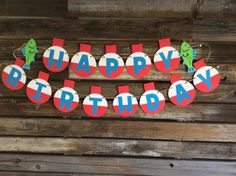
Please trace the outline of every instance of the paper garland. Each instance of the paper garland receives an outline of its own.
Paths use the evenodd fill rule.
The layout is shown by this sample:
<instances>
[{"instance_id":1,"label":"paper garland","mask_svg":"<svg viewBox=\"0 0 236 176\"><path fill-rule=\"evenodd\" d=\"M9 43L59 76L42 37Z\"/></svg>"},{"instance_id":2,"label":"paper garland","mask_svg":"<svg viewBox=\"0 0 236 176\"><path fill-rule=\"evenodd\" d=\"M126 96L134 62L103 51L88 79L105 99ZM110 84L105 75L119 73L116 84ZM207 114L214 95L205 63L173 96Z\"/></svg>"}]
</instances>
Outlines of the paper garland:
<instances>
[{"instance_id":1,"label":"paper garland","mask_svg":"<svg viewBox=\"0 0 236 176\"><path fill-rule=\"evenodd\" d=\"M202 92L210 92L216 89L220 82L220 75L216 68L206 65L202 59L192 63L196 69L193 79L194 86L189 82L185 80L181 80L181 74L172 74L170 77L171 85L168 91L168 95L171 102L178 106L186 106L194 101L196 93L195 88ZM114 111L122 117L127 117L133 115L137 111L139 104L141 108L146 114L154 114L159 113L164 109L165 103L165 98L162 93L155 89L154 82L144 83L144 92L140 97L139 103L134 95L130 94L128 86L118 86L118 95L114 98L113 103ZM178 51L170 46L170 39L161 39L159 42L160 48L156 53L154 57L154 63L157 69L163 72L168 73L178 68L180 60ZM69 63L69 56L63 48L64 40L55 38L53 41L53 46L46 50L43 57L43 62L46 68L53 72L59 72L65 69ZM79 97L76 91L74 90L75 82L70 80L65 80L62 88L58 89L54 95L53 101L57 110L64 112L72 112L78 107ZM91 76L95 72L96 66L96 61L91 54L91 46L86 44L80 44L80 51L73 56L71 62L71 68L74 73L81 77ZM136 78L141 78L148 74L151 68L151 62L149 57L143 53L142 44L134 44L132 47L132 53L126 62L126 69L129 74ZM116 45L106 45L106 54L99 60L99 70L106 78L116 78L122 73L125 67L122 58L116 52ZM41 104L46 102L51 98L52 90L48 82L49 74L40 71L38 77L30 81L26 88L26 96L34 103ZM83 109L87 115L96 118L101 117L106 113L108 106L106 98L101 95L101 87L97 86L91 86L91 93L83 100ZM19 58L16 58L15 64L9 65L4 68L2 72L2 81L5 86L12 90L17 90L23 87L26 82L26 75L22 67L25 62Z\"/></svg>"},{"instance_id":2,"label":"paper garland","mask_svg":"<svg viewBox=\"0 0 236 176\"><path fill-rule=\"evenodd\" d=\"M33 103L40 104L46 103L50 98L52 93L52 91L51 87L48 82L49 74L48 74L44 72L40 71L38 75L38 78L30 81L27 86L26 91L27 96Z\"/></svg>"},{"instance_id":3,"label":"paper garland","mask_svg":"<svg viewBox=\"0 0 236 176\"><path fill-rule=\"evenodd\" d=\"M69 56L65 49L63 48L64 44L64 40L55 38L53 40L53 46L52 46L45 50L44 54L43 55L43 61L44 65L49 71L54 72L60 72L62 71L68 66L69 62Z\"/></svg>"},{"instance_id":4,"label":"paper garland","mask_svg":"<svg viewBox=\"0 0 236 176\"><path fill-rule=\"evenodd\" d=\"M2 81L4 85L8 88L12 90L18 90L22 88L25 85L26 81L26 75L22 67L24 65L25 61L21 60L20 58L16 58L15 63L16 64L9 65L3 69L2 74Z\"/></svg>"}]
</instances>

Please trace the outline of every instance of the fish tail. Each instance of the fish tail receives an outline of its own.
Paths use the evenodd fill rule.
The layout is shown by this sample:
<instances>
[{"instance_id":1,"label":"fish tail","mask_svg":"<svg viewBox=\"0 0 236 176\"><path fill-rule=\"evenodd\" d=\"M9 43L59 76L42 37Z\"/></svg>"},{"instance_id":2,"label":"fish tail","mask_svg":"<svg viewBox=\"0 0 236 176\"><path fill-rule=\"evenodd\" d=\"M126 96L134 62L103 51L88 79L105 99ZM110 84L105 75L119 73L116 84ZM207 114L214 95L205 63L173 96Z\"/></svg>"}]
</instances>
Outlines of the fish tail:
<instances>
[{"instance_id":1,"label":"fish tail","mask_svg":"<svg viewBox=\"0 0 236 176\"><path fill-rule=\"evenodd\" d=\"M193 67L189 67L191 68L188 68L188 73L193 73L197 70Z\"/></svg>"},{"instance_id":2,"label":"fish tail","mask_svg":"<svg viewBox=\"0 0 236 176\"><path fill-rule=\"evenodd\" d=\"M30 70L30 64L24 64L23 66L23 70L24 69Z\"/></svg>"}]
</instances>

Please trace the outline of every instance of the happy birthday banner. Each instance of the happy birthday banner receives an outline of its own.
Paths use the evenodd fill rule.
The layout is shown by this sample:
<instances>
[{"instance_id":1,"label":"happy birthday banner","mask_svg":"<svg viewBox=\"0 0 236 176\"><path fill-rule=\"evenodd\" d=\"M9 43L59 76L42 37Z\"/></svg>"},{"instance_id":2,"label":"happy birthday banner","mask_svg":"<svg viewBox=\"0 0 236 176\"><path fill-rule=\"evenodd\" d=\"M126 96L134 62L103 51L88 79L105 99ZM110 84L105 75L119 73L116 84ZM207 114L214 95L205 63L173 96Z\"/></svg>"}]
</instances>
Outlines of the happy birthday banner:
<instances>
[{"instance_id":1,"label":"happy birthday banner","mask_svg":"<svg viewBox=\"0 0 236 176\"><path fill-rule=\"evenodd\" d=\"M125 63L121 57L117 54L117 45L105 45L105 53L98 62L98 67L95 59L91 53L91 45L84 44L80 44L79 52L73 55L70 62L69 55L64 48L64 40L60 39L54 38L52 42L52 46L45 50L42 60L45 67L52 72L60 72L66 69L69 64L72 71L80 77L88 77L95 73L97 67L102 75L108 79L113 79L119 77L125 69L133 78L143 78L149 73L152 67L152 61L143 51L143 44L131 44L132 53L127 59ZM220 75L215 67L207 66L203 59L193 62L196 58L197 52L187 42L183 42L180 47L180 52L171 46L170 38L159 40L159 48L154 56L154 64L157 70L167 74L172 72L177 69L182 59L182 63L187 66L188 73L194 73L192 80L185 80L181 79L181 75L177 73L170 75L170 80L171 84L168 90L168 96L170 101L177 106L186 106L194 101L196 94L196 89L204 93L211 92L216 89L220 82ZM116 113L122 117L127 117L133 115L140 106L143 111L148 114L154 114L159 113L165 108L165 98L163 94L155 88L154 82L144 83L144 93L140 96L139 103L134 95L130 94L128 86L118 86L117 95L113 101L113 108ZM20 50L25 58L25 61L16 56L15 64L6 66L2 72L2 81L5 86L12 90L18 90L24 87L27 79L24 69L30 70L30 64L35 61L35 55L38 53L36 43L34 39L30 39ZM80 99L78 94L75 90L75 81L71 80L64 80L64 85L56 91L53 97L54 106L60 111L65 112L73 112L78 106ZM37 78L31 80L26 87L26 94L30 101L36 104L43 104L47 102L52 95L52 88L48 82L50 74L40 71ZM106 113L108 106L107 100L102 94L102 88L99 86L91 86L90 94L86 96L83 102L83 109L88 116L95 117L101 117Z\"/></svg>"}]
</instances>

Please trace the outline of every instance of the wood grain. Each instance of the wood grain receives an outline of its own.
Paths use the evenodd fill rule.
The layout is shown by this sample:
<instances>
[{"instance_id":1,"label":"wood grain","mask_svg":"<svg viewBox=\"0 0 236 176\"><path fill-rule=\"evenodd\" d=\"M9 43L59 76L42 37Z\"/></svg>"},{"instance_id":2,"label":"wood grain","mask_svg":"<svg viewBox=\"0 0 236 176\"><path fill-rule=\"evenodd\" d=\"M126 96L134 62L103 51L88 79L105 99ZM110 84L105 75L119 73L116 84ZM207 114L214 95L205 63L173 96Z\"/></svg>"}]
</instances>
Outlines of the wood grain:
<instances>
[{"instance_id":1,"label":"wood grain","mask_svg":"<svg viewBox=\"0 0 236 176\"><path fill-rule=\"evenodd\" d=\"M101 139L83 138L79 139L71 138L56 138L34 137L0 137L0 142L5 144L0 146L0 152L36 153L71 155L103 156L125 156L142 157L162 157L184 159L213 159L217 160L221 159L234 160L236 159L236 144L219 143L195 142L185 142L163 141L135 140L105 139ZM204 150L202 151L202 147Z\"/></svg>"},{"instance_id":2,"label":"wood grain","mask_svg":"<svg viewBox=\"0 0 236 176\"><path fill-rule=\"evenodd\" d=\"M167 120L190 121L207 121L230 122L235 122L235 117L236 105L234 104L192 104L186 107L181 108L177 106L172 105L171 103L167 103L164 110L160 114L151 115L144 113L139 107L135 114L127 119L154 119ZM26 99L0 99L1 116L12 116L41 117L43 116L47 118L52 117L78 118L88 117L83 110L81 103L80 103L78 108L74 111L70 113L64 113L57 110L54 106L52 100L47 103L39 106L35 104L30 102ZM105 115L103 116L105 119L114 118L123 119L115 113L112 107L111 101L108 101L108 109Z\"/></svg>"},{"instance_id":3,"label":"wood grain","mask_svg":"<svg viewBox=\"0 0 236 176\"><path fill-rule=\"evenodd\" d=\"M49 0L51 1L45 0L35 0L33 4L32 1L28 0L24 0L20 1L16 0L1 0L0 3L0 14L1 18L5 17L5 18L9 17L13 17L17 18L21 17L25 18L28 17L62 17L66 15L67 11L67 0Z\"/></svg>"},{"instance_id":4,"label":"wood grain","mask_svg":"<svg viewBox=\"0 0 236 176\"><path fill-rule=\"evenodd\" d=\"M212 18L219 19L223 18L230 19L228 18L235 19L236 15L235 12L236 4L234 1L226 0L223 1L219 0L212 1L210 0L200 1L194 0L192 1L184 0L137 0L139 1L133 0L126 1L122 0L120 1L112 0L100 0L98 4L96 0L82 0L78 1L74 0L69 0L68 5L68 9L71 15L76 16L106 17L133 17L135 18L140 17L163 18Z\"/></svg>"},{"instance_id":5,"label":"wood grain","mask_svg":"<svg viewBox=\"0 0 236 176\"><path fill-rule=\"evenodd\" d=\"M165 122L145 121L124 121L114 120L110 121L100 120L79 120L57 119L44 119L36 118L32 119L20 118L6 118L2 117L0 124L0 134L14 136L14 135L35 136L74 137L95 137L104 138L149 139L169 140L182 141L200 141L223 142L235 142L236 138L235 133L236 129L234 124L224 124L190 123Z\"/></svg>"},{"instance_id":6,"label":"wood grain","mask_svg":"<svg viewBox=\"0 0 236 176\"><path fill-rule=\"evenodd\" d=\"M5 170L16 171L44 172L58 172L67 173L100 174L107 174L136 175L140 175L179 176L185 175L192 176L202 175L213 176L226 176L235 175L235 162L203 161L173 160L171 159L166 160L162 159L144 159L122 158L110 158L102 157L98 158L94 157L80 157L58 156L52 156L44 155L40 156L36 155L19 155L13 154L9 155L5 154L0 154L0 170L5 171Z\"/></svg>"},{"instance_id":7,"label":"wood grain","mask_svg":"<svg viewBox=\"0 0 236 176\"><path fill-rule=\"evenodd\" d=\"M194 23L187 19L170 19L166 20L160 19L131 19L93 18L67 19L30 19L26 20L18 19L0 19L0 38L3 39L18 38L25 39L30 36L36 39L50 39L54 36L68 40L73 40L77 39L90 40L98 39L121 40L123 39L128 40L150 40L155 41L158 39L168 37L174 40L185 40L208 41L206 40L215 41L236 41L235 32L236 34L236 22L231 20L223 21L218 20L194 21ZM16 30L21 29L23 30Z\"/></svg>"},{"instance_id":8,"label":"wood grain","mask_svg":"<svg viewBox=\"0 0 236 176\"><path fill-rule=\"evenodd\" d=\"M20 171L21 172L17 171L9 172L0 171L0 175L3 174L1 175L8 176L101 176L101 174L86 174L72 173L59 173L43 172L30 172L26 171L28 172ZM112 176L117 176L119 175L112 174ZM102 174L104 176L109 176L106 174Z\"/></svg>"}]
</instances>

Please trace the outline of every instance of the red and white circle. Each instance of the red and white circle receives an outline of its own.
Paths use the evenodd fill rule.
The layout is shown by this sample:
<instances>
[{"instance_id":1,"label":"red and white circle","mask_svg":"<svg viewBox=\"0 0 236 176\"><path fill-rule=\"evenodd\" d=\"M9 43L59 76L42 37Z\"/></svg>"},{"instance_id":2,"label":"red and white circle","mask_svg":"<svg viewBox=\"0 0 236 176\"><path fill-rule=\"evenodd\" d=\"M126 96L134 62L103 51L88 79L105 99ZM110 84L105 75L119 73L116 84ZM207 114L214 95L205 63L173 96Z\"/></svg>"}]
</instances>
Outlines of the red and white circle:
<instances>
[{"instance_id":1,"label":"red and white circle","mask_svg":"<svg viewBox=\"0 0 236 176\"><path fill-rule=\"evenodd\" d=\"M54 72L60 72L64 70L68 66L69 62L69 56L65 49L59 46L52 46L45 50L45 51L43 55L43 61L44 65L49 71ZM51 51L53 53L54 51L54 54L51 54L54 57L52 58L50 58L50 55ZM54 64L52 64L48 63L51 62L48 60L52 59L54 63ZM57 64L55 64L55 63L59 63Z\"/></svg>"},{"instance_id":2,"label":"red and white circle","mask_svg":"<svg viewBox=\"0 0 236 176\"><path fill-rule=\"evenodd\" d=\"M199 91L204 92L210 92L216 89L218 86L220 82L220 75L218 71L214 68L210 66L206 66L202 67L195 72L193 79L193 83L194 85ZM205 82L200 79L198 75L202 75L205 79L206 77L206 72L209 71L210 71L210 79L211 87L208 86Z\"/></svg>"},{"instance_id":3,"label":"red and white circle","mask_svg":"<svg viewBox=\"0 0 236 176\"><path fill-rule=\"evenodd\" d=\"M184 80L181 80L174 82L170 87L168 91L168 95L170 99L170 101L174 104L178 106L185 106L193 102L195 98L196 92L193 85L190 83ZM177 91L176 86L179 85L187 92L189 98L184 98L180 99L183 101L178 102Z\"/></svg>"},{"instance_id":4,"label":"red and white circle","mask_svg":"<svg viewBox=\"0 0 236 176\"><path fill-rule=\"evenodd\" d=\"M113 103L113 105L114 111L122 117L127 117L132 115L136 112L138 108L138 104L137 100L132 94L128 93L122 93L118 95L114 98ZM128 97L131 97L132 106L131 111L127 110L130 109L126 107L128 104ZM118 97L119 99L119 97L123 99L122 100L123 104L121 105L119 105ZM122 108L122 112L119 111L119 106L124 106L124 108Z\"/></svg>"},{"instance_id":5,"label":"red and white circle","mask_svg":"<svg viewBox=\"0 0 236 176\"><path fill-rule=\"evenodd\" d=\"M126 68L128 73L132 76L136 78L142 78L144 77L150 72L151 68L152 67L150 58L144 53L142 52L137 52L133 53L127 58L126 63ZM139 69L134 67L134 59L140 57L144 59L145 59L145 67L143 69ZM139 67L140 65L141 67L142 63L143 62L139 61L137 63Z\"/></svg>"},{"instance_id":6,"label":"red and white circle","mask_svg":"<svg viewBox=\"0 0 236 176\"><path fill-rule=\"evenodd\" d=\"M20 89L25 85L26 81L26 75L24 71L20 66L13 64L11 65L9 65L4 68L2 72L2 81L4 85L8 88L12 90L18 90ZM20 79L18 81L17 79L17 84L15 86L15 82L16 80L13 78L17 78L19 76L18 73L19 71L20 75ZM12 79L8 77L11 76L12 78Z\"/></svg>"},{"instance_id":7,"label":"red and white circle","mask_svg":"<svg viewBox=\"0 0 236 176\"><path fill-rule=\"evenodd\" d=\"M69 112L73 111L77 108L79 101L79 97L76 91L73 89L69 87L63 87L56 91L56 93L55 93L53 101L54 101L54 104L59 111L65 112ZM68 108L68 107L64 102L62 107L61 105L60 107L62 95L63 91L67 92L72 93L73 97L73 99L71 103L69 104L71 104L71 108ZM67 97L64 98L68 99L68 95Z\"/></svg>"},{"instance_id":8,"label":"red and white circle","mask_svg":"<svg viewBox=\"0 0 236 176\"><path fill-rule=\"evenodd\" d=\"M102 75L107 78L115 78L121 75L124 69L124 62L123 60L118 54L114 53L105 53L107 54L103 55L99 61L99 70ZM108 73L107 70L107 59L112 59L110 58L117 60L118 64L118 68L116 68ZM114 65L112 63L111 67L113 68Z\"/></svg>"},{"instance_id":9,"label":"red and white circle","mask_svg":"<svg viewBox=\"0 0 236 176\"><path fill-rule=\"evenodd\" d=\"M145 92L144 92L140 98L140 103L139 101L142 110L146 113L149 114L155 114L160 112L164 109L165 105L165 98L162 93L156 90L149 90ZM159 101L160 102L155 102L154 99L151 99L152 106L153 105L157 103L159 104L157 108L152 110L150 110L148 104L147 99L147 95L151 95L149 94L153 94L157 96Z\"/></svg>"},{"instance_id":10,"label":"red and white circle","mask_svg":"<svg viewBox=\"0 0 236 176\"><path fill-rule=\"evenodd\" d=\"M166 46L162 48L161 48L155 53L154 58L154 64L157 70L161 71L159 72L169 73L177 69L179 65L181 58L180 60L180 55L178 51L174 48L170 46ZM163 56L167 58L168 58L169 51L170 52L172 52L169 68L166 65L162 58Z\"/></svg>"},{"instance_id":11,"label":"red and white circle","mask_svg":"<svg viewBox=\"0 0 236 176\"><path fill-rule=\"evenodd\" d=\"M31 80L28 84L26 90L27 97L34 103L38 104L42 104L47 102L50 98L52 93L52 91L51 87L48 82L43 79L37 78L38 79ZM38 83L39 83L46 86L44 88L43 86L40 93L38 93L38 89L39 87Z\"/></svg>"},{"instance_id":12,"label":"red and white circle","mask_svg":"<svg viewBox=\"0 0 236 176\"><path fill-rule=\"evenodd\" d=\"M97 66L95 58L89 53L87 52L82 52L82 51L77 53L72 57L71 62L71 68L73 72L77 75L81 77L86 77L90 76L94 73L96 69L96 64ZM88 62L89 72L88 72L84 69L80 69L78 70L77 68L79 63L82 62L81 59L84 56L88 58Z\"/></svg>"},{"instance_id":13,"label":"red and white circle","mask_svg":"<svg viewBox=\"0 0 236 176\"><path fill-rule=\"evenodd\" d=\"M93 93L87 96L86 97L83 102L83 108L86 114L92 117L100 117L104 115L106 113L108 106L107 100L101 95L96 93ZM96 107L95 108L94 101L91 100L91 98L98 99L102 100L96 103Z\"/></svg>"}]
</instances>

